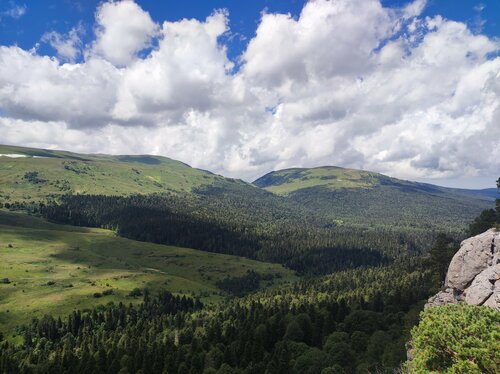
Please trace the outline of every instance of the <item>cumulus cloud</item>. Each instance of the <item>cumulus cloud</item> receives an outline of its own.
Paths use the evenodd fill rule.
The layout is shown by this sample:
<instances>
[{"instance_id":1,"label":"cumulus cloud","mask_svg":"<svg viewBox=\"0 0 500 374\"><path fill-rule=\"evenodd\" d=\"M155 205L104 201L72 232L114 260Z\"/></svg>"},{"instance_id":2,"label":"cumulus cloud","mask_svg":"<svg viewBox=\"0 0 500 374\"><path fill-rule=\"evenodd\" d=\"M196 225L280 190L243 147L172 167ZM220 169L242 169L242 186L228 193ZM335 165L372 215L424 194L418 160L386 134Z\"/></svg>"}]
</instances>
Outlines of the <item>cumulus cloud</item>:
<instances>
[{"instance_id":1,"label":"cumulus cloud","mask_svg":"<svg viewBox=\"0 0 500 374\"><path fill-rule=\"evenodd\" d=\"M149 14L133 1L111 1L103 3L99 6L96 12L96 39L91 52L101 56L117 66L123 66L129 64L135 57L138 52L146 48L150 47L150 41L155 36L158 26L154 23Z\"/></svg>"},{"instance_id":2,"label":"cumulus cloud","mask_svg":"<svg viewBox=\"0 0 500 374\"><path fill-rule=\"evenodd\" d=\"M215 172L250 180L269 170L297 166L334 165L367 169L409 179L448 179L466 175L479 178L492 176L500 170L500 57L492 58L499 49L499 42L472 31L465 24L438 17L421 17L426 1L416 0L398 9L384 8L378 0L316 0L307 3L297 19L285 14L263 13L255 34L239 59L240 69L235 73L221 37L229 32L229 15L225 10L216 11L203 21L191 19L155 24L149 15L132 1L103 3L96 11L96 39L86 48L81 62L75 64L79 44L71 41L71 34L46 37L59 52L59 60L13 47L0 47L0 142L24 145L62 148L85 152L150 153L166 155Z\"/></svg>"},{"instance_id":3,"label":"cumulus cloud","mask_svg":"<svg viewBox=\"0 0 500 374\"><path fill-rule=\"evenodd\" d=\"M53 48L57 51L57 56L63 61L68 61L73 62L81 55L82 49L82 42L79 36L85 32L81 24L76 27L72 28L68 34L64 35L54 31L49 32L44 34L41 39L44 42L49 44Z\"/></svg>"},{"instance_id":4,"label":"cumulus cloud","mask_svg":"<svg viewBox=\"0 0 500 374\"><path fill-rule=\"evenodd\" d=\"M277 87L281 93L302 87L307 83L335 76L339 78L366 71L369 67L371 54L381 41L391 35L392 30L396 25L389 13L378 1L354 0L350 1L322 1L310 2L305 5L297 21L289 15L279 14L264 14L258 27L256 37L251 40L243 56L245 75L266 87Z\"/></svg>"},{"instance_id":5,"label":"cumulus cloud","mask_svg":"<svg viewBox=\"0 0 500 374\"><path fill-rule=\"evenodd\" d=\"M80 64L60 64L58 60L50 57L37 55L14 46L15 47L0 47L0 106L4 114L9 117L19 119L51 122L56 121L64 121L70 127L85 127L102 126L108 123L110 112L116 100L117 84L121 73L112 65L105 60L97 59L92 59Z\"/></svg>"},{"instance_id":6,"label":"cumulus cloud","mask_svg":"<svg viewBox=\"0 0 500 374\"><path fill-rule=\"evenodd\" d=\"M427 0L414 0L414 1L406 5L403 9L404 17L406 18L410 18L418 16L422 13L425 8L427 4Z\"/></svg>"},{"instance_id":7,"label":"cumulus cloud","mask_svg":"<svg viewBox=\"0 0 500 374\"><path fill-rule=\"evenodd\" d=\"M225 49L218 45L217 38L227 30L227 15L223 12L215 12L203 22L195 20L183 20L176 22L166 22L162 25L159 46L145 59L139 60L123 72L116 104L112 113L116 119L127 121L142 121L142 123L157 123L162 122L179 123L190 110L207 111L214 107L218 101L225 101L230 98L225 94L231 84L231 77L227 74L232 65L226 56Z\"/></svg>"}]
</instances>

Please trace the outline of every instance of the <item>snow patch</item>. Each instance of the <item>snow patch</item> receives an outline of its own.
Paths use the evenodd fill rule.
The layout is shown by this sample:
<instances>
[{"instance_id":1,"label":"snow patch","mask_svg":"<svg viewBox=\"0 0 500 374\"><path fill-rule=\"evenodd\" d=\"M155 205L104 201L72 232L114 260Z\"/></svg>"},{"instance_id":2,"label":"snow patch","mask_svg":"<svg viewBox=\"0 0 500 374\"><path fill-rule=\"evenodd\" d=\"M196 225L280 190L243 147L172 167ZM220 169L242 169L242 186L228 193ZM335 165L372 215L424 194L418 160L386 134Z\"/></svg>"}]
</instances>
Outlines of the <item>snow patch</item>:
<instances>
[{"instance_id":1,"label":"snow patch","mask_svg":"<svg viewBox=\"0 0 500 374\"><path fill-rule=\"evenodd\" d=\"M28 157L28 155L20 154L0 154L0 157L18 158Z\"/></svg>"}]
</instances>

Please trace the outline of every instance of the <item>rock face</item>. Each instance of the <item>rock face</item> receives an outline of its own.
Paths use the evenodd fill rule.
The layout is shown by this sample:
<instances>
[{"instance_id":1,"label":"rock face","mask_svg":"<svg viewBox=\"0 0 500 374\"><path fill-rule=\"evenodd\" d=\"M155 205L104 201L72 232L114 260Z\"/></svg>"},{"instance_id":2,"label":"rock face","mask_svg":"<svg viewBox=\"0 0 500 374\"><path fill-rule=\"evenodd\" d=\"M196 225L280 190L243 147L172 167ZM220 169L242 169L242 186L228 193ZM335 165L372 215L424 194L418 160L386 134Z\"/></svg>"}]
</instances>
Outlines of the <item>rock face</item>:
<instances>
[{"instance_id":1,"label":"rock face","mask_svg":"<svg viewBox=\"0 0 500 374\"><path fill-rule=\"evenodd\" d=\"M463 241L459 250L454 256L449 266L445 282L446 291L441 291L437 294L429 299L425 307L449 304L453 304L463 301L468 304L479 305L485 305L500 310L500 231L491 229L481 234Z\"/></svg>"}]
</instances>

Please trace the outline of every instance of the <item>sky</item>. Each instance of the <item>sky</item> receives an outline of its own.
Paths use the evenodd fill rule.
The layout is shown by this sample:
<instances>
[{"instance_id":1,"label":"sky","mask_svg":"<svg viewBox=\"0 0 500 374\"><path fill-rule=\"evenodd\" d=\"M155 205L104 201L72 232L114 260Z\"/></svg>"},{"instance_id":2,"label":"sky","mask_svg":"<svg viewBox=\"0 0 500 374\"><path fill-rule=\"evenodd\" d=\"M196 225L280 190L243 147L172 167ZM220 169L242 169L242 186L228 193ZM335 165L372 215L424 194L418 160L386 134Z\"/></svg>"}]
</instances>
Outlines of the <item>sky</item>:
<instances>
[{"instance_id":1,"label":"sky","mask_svg":"<svg viewBox=\"0 0 500 374\"><path fill-rule=\"evenodd\" d=\"M465 188L494 187L500 171L500 1L396 0L231 0L140 1L0 0L0 143L90 153L163 155L226 176L251 181L269 171L292 167L310 167L331 165L375 171L399 178Z\"/></svg>"}]
</instances>

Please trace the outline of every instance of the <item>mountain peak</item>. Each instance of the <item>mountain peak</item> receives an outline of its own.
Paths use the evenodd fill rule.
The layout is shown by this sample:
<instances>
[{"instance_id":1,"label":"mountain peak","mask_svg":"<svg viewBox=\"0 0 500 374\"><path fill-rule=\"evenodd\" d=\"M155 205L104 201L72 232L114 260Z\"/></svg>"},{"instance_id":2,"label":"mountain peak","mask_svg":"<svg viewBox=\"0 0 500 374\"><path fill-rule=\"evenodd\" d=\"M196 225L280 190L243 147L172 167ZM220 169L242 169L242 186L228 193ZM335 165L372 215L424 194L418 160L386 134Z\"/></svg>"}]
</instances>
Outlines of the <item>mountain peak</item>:
<instances>
[{"instance_id":1,"label":"mountain peak","mask_svg":"<svg viewBox=\"0 0 500 374\"><path fill-rule=\"evenodd\" d=\"M336 166L322 166L311 168L290 168L271 172L256 180L253 183L258 186L276 194L287 194L301 189L320 186L333 190L341 188L370 188L381 184L383 180L389 181L392 178L377 173L361 170L344 168Z\"/></svg>"},{"instance_id":2,"label":"mountain peak","mask_svg":"<svg viewBox=\"0 0 500 374\"><path fill-rule=\"evenodd\" d=\"M180 161L157 155L128 155L82 154L70 152L3 145L0 145L0 183L2 187L0 202L21 202L42 201L69 193L76 194L124 195L170 192L174 193L189 192L201 187L239 183L244 184L251 188L256 188L249 184L220 176L204 170L194 168Z\"/></svg>"}]
</instances>

